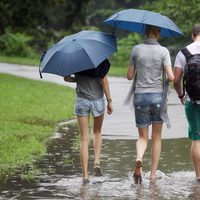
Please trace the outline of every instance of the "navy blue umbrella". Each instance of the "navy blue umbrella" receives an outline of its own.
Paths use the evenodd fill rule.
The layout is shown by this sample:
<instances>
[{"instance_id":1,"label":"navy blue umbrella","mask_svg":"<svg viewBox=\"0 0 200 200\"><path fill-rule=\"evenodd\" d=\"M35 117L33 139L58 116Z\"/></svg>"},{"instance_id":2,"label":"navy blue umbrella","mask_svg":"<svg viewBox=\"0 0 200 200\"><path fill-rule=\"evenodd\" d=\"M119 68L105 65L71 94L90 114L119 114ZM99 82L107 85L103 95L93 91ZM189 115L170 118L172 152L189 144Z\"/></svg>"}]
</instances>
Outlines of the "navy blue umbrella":
<instances>
[{"instance_id":1,"label":"navy blue umbrella","mask_svg":"<svg viewBox=\"0 0 200 200\"><path fill-rule=\"evenodd\" d=\"M151 25L159 27L161 31L160 34L162 36L170 37L183 35L183 34L177 26L172 20L165 16L158 13L145 10L133 9L127 9L116 13L103 22L114 27L114 29L117 28L124 29L133 32L137 32L143 34L145 34L145 29L146 25Z\"/></svg>"},{"instance_id":2,"label":"navy blue umbrella","mask_svg":"<svg viewBox=\"0 0 200 200\"><path fill-rule=\"evenodd\" d=\"M75 34L65 37L48 50L42 59L39 70L41 76L41 73L49 73L59 75L64 77L65 76L82 71L90 69L95 68L107 58L115 52L117 51L116 38L115 36L102 32L88 30L84 30Z\"/></svg>"}]
</instances>

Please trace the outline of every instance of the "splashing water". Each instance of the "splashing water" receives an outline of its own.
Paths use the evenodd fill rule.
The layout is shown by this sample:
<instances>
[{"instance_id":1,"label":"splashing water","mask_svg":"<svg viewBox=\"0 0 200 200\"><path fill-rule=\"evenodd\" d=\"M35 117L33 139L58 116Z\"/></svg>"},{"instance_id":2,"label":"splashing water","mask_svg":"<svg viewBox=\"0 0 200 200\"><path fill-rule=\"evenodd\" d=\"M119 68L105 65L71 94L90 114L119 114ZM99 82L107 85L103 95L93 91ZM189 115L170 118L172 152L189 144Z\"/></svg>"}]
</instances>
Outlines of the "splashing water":
<instances>
[{"instance_id":1,"label":"splashing water","mask_svg":"<svg viewBox=\"0 0 200 200\"><path fill-rule=\"evenodd\" d=\"M195 175L193 171L190 155L190 146L187 139L183 139L163 140L163 145L159 167L160 170L157 171L157 179L153 181L149 181L150 157L150 146L148 147L143 166L144 172L142 176L142 185L134 185L132 175L135 157L135 140L103 140L102 159L101 165L103 170L103 177L93 177L93 158L94 160L92 145L90 148L89 169L91 184L86 186L82 186L81 170L79 160L79 151L77 147L78 131L74 126L69 129L64 129L60 128L59 133L59 137L52 137L52 141L48 149L47 153L37 165L44 173L39 177L39 183L20 183L14 181L0 189L0 200L11 199L61 199L93 199L97 200L106 199L112 200L113 199L168 199L200 199L200 193L199 188L200 184L195 181Z\"/></svg>"}]
</instances>

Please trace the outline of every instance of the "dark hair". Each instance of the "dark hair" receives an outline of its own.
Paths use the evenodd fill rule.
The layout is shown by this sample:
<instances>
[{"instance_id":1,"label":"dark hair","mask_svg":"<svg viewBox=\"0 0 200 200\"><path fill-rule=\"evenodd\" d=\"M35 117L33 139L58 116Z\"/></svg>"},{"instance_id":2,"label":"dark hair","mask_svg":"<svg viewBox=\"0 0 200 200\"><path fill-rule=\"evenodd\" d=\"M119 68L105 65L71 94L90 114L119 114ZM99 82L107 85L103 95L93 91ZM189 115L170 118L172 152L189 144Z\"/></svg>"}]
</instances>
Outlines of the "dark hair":
<instances>
[{"instance_id":1,"label":"dark hair","mask_svg":"<svg viewBox=\"0 0 200 200\"><path fill-rule=\"evenodd\" d=\"M193 38L194 37L195 37L199 35L200 35L200 23L196 24L195 24L192 29Z\"/></svg>"},{"instance_id":2,"label":"dark hair","mask_svg":"<svg viewBox=\"0 0 200 200\"><path fill-rule=\"evenodd\" d=\"M147 36L151 33L153 33L154 35L158 35L156 34L160 33L160 28L156 26L150 25L146 25L145 30L145 34L146 32Z\"/></svg>"}]
</instances>

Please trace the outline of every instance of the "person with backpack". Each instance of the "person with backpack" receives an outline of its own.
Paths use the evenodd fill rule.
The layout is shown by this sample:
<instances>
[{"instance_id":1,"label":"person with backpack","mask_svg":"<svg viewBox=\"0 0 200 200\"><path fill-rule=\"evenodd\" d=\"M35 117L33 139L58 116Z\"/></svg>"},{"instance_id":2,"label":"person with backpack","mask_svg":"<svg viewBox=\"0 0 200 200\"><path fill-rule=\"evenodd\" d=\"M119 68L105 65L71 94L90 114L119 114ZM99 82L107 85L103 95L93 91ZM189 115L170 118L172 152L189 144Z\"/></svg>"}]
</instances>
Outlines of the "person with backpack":
<instances>
[{"instance_id":1,"label":"person with backpack","mask_svg":"<svg viewBox=\"0 0 200 200\"><path fill-rule=\"evenodd\" d=\"M188 137L192 140L191 149L191 155L196 176L196 180L200 182L200 23L193 25L192 32L192 38L193 42L179 51L176 57L174 65L174 86L179 98L181 102L185 107L185 112L189 127L188 130Z\"/></svg>"}]
</instances>

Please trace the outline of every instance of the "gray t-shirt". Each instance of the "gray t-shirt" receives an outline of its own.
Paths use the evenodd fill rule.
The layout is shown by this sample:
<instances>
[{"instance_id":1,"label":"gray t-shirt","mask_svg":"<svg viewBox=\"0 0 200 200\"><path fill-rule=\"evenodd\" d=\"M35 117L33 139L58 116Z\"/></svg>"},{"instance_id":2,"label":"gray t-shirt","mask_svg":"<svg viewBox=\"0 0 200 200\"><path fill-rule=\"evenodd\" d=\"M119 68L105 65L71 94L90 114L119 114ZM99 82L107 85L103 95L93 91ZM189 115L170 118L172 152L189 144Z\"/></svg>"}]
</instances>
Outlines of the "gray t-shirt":
<instances>
[{"instance_id":1,"label":"gray t-shirt","mask_svg":"<svg viewBox=\"0 0 200 200\"><path fill-rule=\"evenodd\" d=\"M135 93L154 93L152 92L158 93L163 92L162 85L162 73L163 67L165 67L169 65L171 65L171 61L170 56L168 49L160 45L157 41L152 39L147 39L144 44L140 44L133 47L130 59L129 66L130 67L135 67L137 72L136 83Z\"/></svg>"},{"instance_id":2,"label":"gray t-shirt","mask_svg":"<svg viewBox=\"0 0 200 200\"><path fill-rule=\"evenodd\" d=\"M75 74L75 80L77 85L76 89L76 93L78 97L84 98L92 100L96 100L102 98L104 93L103 94L103 90L101 82L101 78L94 78L89 76L83 75Z\"/></svg>"}]
</instances>

